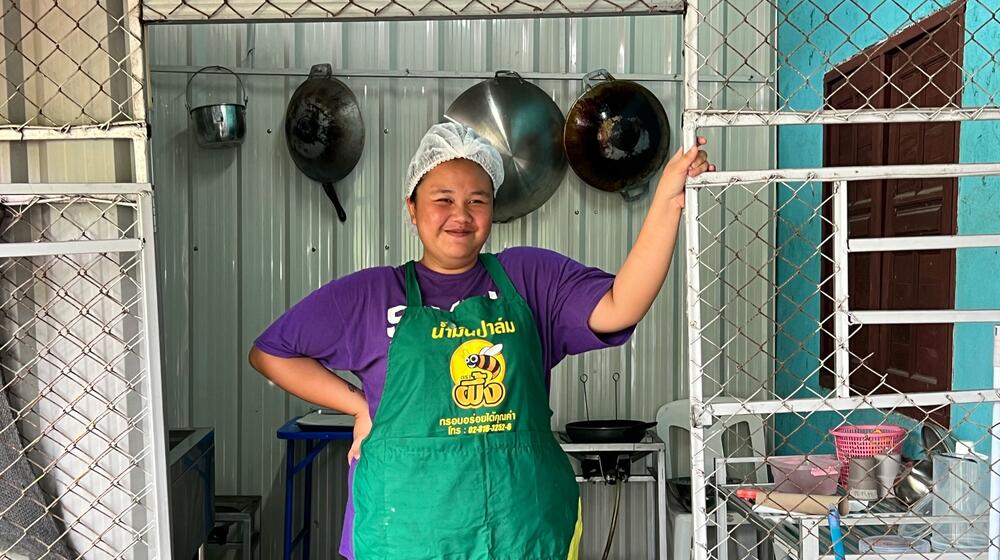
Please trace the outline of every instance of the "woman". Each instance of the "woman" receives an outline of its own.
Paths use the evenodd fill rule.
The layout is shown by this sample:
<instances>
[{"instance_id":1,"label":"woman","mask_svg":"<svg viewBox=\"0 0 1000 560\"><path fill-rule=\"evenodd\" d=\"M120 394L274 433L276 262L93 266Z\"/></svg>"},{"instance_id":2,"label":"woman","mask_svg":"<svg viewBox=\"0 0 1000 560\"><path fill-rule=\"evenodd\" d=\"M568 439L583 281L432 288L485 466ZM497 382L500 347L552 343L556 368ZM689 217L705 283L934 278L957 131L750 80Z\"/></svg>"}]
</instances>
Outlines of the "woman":
<instances>
[{"instance_id":1,"label":"woman","mask_svg":"<svg viewBox=\"0 0 1000 560\"><path fill-rule=\"evenodd\" d=\"M564 356L624 343L652 303L667 274L681 217L685 178L713 168L697 146L677 153L664 170L639 236L616 277L546 250L514 247L497 255L479 254L491 231L494 192L504 179L499 152L469 128L451 123L434 125L424 137L408 168L405 203L424 248L420 261L402 266L366 269L328 283L291 308L258 338L249 358L254 367L274 383L306 401L355 415L354 442L349 452L351 488L340 553L350 559L565 559L574 555L580 534L577 488L569 462L550 432L549 372ZM329 372L333 369L354 371L362 381L362 391Z\"/></svg>"}]
</instances>

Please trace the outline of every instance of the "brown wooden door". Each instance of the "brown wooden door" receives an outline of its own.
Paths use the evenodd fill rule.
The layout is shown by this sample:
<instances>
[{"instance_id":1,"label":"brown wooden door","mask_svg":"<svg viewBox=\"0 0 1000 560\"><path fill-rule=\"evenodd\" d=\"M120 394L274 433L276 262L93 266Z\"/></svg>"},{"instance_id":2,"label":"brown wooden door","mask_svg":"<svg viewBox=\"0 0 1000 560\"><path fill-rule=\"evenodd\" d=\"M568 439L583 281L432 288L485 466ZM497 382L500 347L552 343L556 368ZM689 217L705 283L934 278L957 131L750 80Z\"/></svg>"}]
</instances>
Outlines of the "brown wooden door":
<instances>
[{"instance_id":1,"label":"brown wooden door","mask_svg":"<svg viewBox=\"0 0 1000 560\"><path fill-rule=\"evenodd\" d=\"M885 127L881 124L852 124L826 127L826 164L830 166L865 165L884 165ZM828 99L830 106L840 109L854 109L870 106L884 109L884 69L876 61L827 82L827 90L832 92ZM881 180L850 182L848 190L848 234L850 238L883 237L883 195L885 181ZM882 292L880 288L883 255L879 253L851 253L848 257L848 282L849 304L852 309L867 310L881 308ZM880 326L864 326L850 338L851 353L849 371L858 371L863 358L877 354L881 330ZM828 261L824 271L825 279L834 271ZM832 303L824 308L824 316L829 317L833 309ZM875 369L874 359L864 360L865 366ZM833 345L831 340L824 349L824 355L829 355ZM833 325L829 320L827 330L832 333ZM851 382L857 384L859 375Z\"/></svg>"},{"instance_id":2,"label":"brown wooden door","mask_svg":"<svg viewBox=\"0 0 1000 560\"><path fill-rule=\"evenodd\" d=\"M918 24L827 75L826 86L828 104L833 108L848 109L867 105L877 107L941 107L954 104L959 98L963 12L953 9ZM864 327L851 337L851 385L855 393L880 393L945 390L951 387L952 353L952 325L893 325ZM955 261L954 250L937 250L850 254L848 262L850 307L854 309L948 309L954 307ZM956 179L909 179L849 183L848 197L848 231L851 238L956 234ZM924 122L862 125L826 125L825 166L838 166L955 163L958 155L959 123ZM827 339L823 353L828 355L833 344ZM832 312L832 305L827 304L825 314Z\"/></svg>"},{"instance_id":3,"label":"brown wooden door","mask_svg":"<svg viewBox=\"0 0 1000 560\"><path fill-rule=\"evenodd\" d=\"M889 89L889 106L898 107L910 103L922 107L941 107L949 104L959 88L960 70L952 61L953 52L959 51L961 27L958 19L951 19L927 36L916 38L887 53L887 63L892 79ZM896 325L882 327L879 347L884 353L884 368L889 385L903 391L947 390L951 384L952 352L952 324ZM883 258L882 299L887 309L948 309L954 306L955 272L955 250L888 252ZM934 179L887 180L884 218L886 236L939 235L956 233L956 205L957 179ZM957 162L959 122L925 122L888 124L887 164L944 164Z\"/></svg>"}]
</instances>

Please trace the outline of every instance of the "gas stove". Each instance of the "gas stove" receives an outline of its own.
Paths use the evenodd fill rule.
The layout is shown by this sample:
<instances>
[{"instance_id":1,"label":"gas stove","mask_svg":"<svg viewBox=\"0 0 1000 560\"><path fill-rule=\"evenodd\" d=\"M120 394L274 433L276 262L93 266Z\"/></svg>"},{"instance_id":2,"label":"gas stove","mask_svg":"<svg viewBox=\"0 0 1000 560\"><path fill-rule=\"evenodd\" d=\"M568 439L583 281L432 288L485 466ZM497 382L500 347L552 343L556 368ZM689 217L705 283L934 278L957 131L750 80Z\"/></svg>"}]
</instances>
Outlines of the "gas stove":
<instances>
[{"instance_id":1,"label":"gas stove","mask_svg":"<svg viewBox=\"0 0 1000 560\"><path fill-rule=\"evenodd\" d=\"M656 480L653 469L643 466L636 467L632 466L652 453L664 450L664 444L652 430L648 430L642 440L637 443L573 443L565 432L556 432L556 438L563 450L577 461L579 465L577 481L604 482L611 485L636 479L646 482Z\"/></svg>"}]
</instances>

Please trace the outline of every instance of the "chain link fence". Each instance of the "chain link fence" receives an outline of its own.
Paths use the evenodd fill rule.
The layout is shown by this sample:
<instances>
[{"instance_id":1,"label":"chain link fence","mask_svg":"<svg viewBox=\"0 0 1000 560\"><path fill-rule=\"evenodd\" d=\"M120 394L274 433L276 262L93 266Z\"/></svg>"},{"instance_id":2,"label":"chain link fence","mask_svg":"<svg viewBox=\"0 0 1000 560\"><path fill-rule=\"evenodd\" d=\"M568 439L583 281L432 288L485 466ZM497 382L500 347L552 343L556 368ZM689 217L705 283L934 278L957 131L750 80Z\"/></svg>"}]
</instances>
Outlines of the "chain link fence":
<instances>
[{"instance_id":1,"label":"chain link fence","mask_svg":"<svg viewBox=\"0 0 1000 560\"><path fill-rule=\"evenodd\" d=\"M691 351L691 424L694 532L694 559L834 559L841 544L848 558L965 559L1000 557L1000 439L994 435L1000 421L999 366L989 362L999 338L1000 300L983 287L1000 264L1000 232L994 195L1000 170L995 152L978 145L998 132L1000 5L986 0L945 1L763 0L748 8L720 0L690 1L686 18L686 139L705 127L778 126L774 148L781 170L711 172L689 186L687 269ZM831 531L831 507L838 511L843 538ZM772 109L761 110L761 99L773 100ZM765 77L749 88L746 77ZM978 221L979 211L995 216Z\"/></svg>"},{"instance_id":2,"label":"chain link fence","mask_svg":"<svg viewBox=\"0 0 1000 560\"><path fill-rule=\"evenodd\" d=\"M0 220L0 246L24 255L0 259L0 372L4 389L0 401L0 552L4 557L112 559L157 557L157 481L166 474L156 469L152 443L163 436L154 429L154 403L146 344L146 322L140 202L148 193L109 195L4 195Z\"/></svg>"},{"instance_id":3,"label":"chain link fence","mask_svg":"<svg viewBox=\"0 0 1000 560\"><path fill-rule=\"evenodd\" d=\"M0 126L17 129L27 126L66 128L76 126L110 125L144 120L141 32L138 24L139 0L33 0L3 2L0 14L1 63L3 78L0 82Z\"/></svg>"},{"instance_id":4,"label":"chain link fence","mask_svg":"<svg viewBox=\"0 0 1000 560\"><path fill-rule=\"evenodd\" d=\"M676 13L683 10L684 0L504 0L499 2L486 0L143 0L143 18L147 21L196 21L201 20L224 21L258 20L378 19L507 16L535 17L542 16L562 16L575 14Z\"/></svg>"},{"instance_id":5,"label":"chain link fence","mask_svg":"<svg viewBox=\"0 0 1000 560\"><path fill-rule=\"evenodd\" d=\"M992 434L999 420L992 403L998 400L992 371L973 373L952 367L952 356L966 352L957 363L988 363L995 341L955 336L946 311L954 305L933 295L929 276L955 258L955 249L934 249L935 239L912 251L904 241L848 245L850 251L838 252L849 226L837 216L839 200L859 185L845 182L773 180L731 181L699 188L696 222L700 243L690 248L698 279L689 286L702 319L695 334L698 352L692 382L693 426L704 429L694 442L697 467L703 459L706 486L704 507L707 541L694 540L708 558L833 558L833 543L825 511L833 500L842 501L846 553L859 555L876 546L872 558L985 558L998 529L990 526L990 514L1000 515L1000 503L991 497L1000 475ZM866 309L861 283L870 281L869 256L891 257L889 293L905 290L906 262L919 262L925 279L915 303L890 299L887 309ZM802 494L779 506L736 497L740 487ZM1000 246L999 235L966 236L966 248ZM993 312L982 320L1000 324L1000 312ZM761 219L761 208L771 209L771 219ZM811 515L781 511L805 508ZM996 260L995 249L984 254Z\"/></svg>"},{"instance_id":6,"label":"chain link fence","mask_svg":"<svg viewBox=\"0 0 1000 560\"><path fill-rule=\"evenodd\" d=\"M994 84L998 55L996 3L991 0L870 0L762 0L747 8L724 0L701 0L688 3L699 24L685 41L694 57L688 79L722 83L721 87L699 88L690 112L701 125L766 125L815 122L873 122L889 120L912 120L917 116L933 120L973 119L996 114L999 92ZM742 86L740 77L766 77L755 89ZM774 111L758 111L760 98L775 99ZM958 84L956 89L942 89L938 84L942 81Z\"/></svg>"}]
</instances>

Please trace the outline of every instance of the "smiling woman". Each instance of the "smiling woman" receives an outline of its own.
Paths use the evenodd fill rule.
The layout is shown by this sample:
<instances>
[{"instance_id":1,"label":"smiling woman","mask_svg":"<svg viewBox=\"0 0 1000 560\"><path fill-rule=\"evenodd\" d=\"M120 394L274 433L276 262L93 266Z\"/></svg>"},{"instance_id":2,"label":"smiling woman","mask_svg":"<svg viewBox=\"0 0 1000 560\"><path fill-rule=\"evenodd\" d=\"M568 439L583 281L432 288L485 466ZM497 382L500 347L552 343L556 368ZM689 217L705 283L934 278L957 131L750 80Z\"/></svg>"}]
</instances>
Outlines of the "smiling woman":
<instances>
[{"instance_id":1,"label":"smiling woman","mask_svg":"<svg viewBox=\"0 0 1000 560\"><path fill-rule=\"evenodd\" d=\"M439 164L426 174L406 202L412 222L416 225L424 250L423 264L432 270L444 273L461 273L471 268L476 262L476 257L489 236L492 222L494 190L491 178L479 164L465 159L455 159Z\"/></svg>"},{"instance_id":2,"label":"smiling woman","mask_svg":"<svg viewBox=\"0 0 1000 560\"><path fill-rule=\"evenodd\" d=\"M550 431L549 371L566 356L625 343L651 304L667 275L682 211L684 179L712 168L698 146L678 151L663 173L640 234L617 277L547 250L525 247L508 249L496 255L479 253L491 233L494 195L503 181L502 159L496 149L469 128L451 122L430 128L409 165L404 201L424 248L420 260L400 266L366 269L328 283L288 311L256 340L250 363L276 384L306 401L355 415L355 439L347 459L351 462L350 493L341 553L348 558L468 559L489 558L529 558L559 560L575 557L583 526L579 523L579 493L570 463ZM363 381L363 395L328 370L351 370Z\"/></svg>"}]
</instances>

